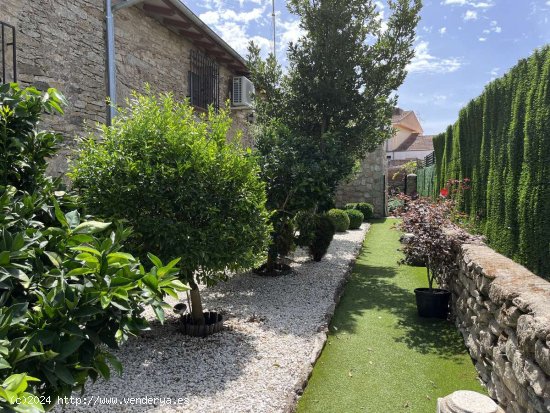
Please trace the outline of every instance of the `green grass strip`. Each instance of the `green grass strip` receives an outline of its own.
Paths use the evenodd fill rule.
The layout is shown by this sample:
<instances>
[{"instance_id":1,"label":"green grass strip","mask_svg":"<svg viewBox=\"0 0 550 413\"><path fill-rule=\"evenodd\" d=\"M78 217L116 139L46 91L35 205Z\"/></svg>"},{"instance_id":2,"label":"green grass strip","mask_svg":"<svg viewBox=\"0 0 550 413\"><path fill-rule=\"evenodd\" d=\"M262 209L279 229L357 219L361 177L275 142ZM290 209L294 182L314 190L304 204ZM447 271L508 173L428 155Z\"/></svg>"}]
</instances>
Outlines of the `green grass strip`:
<instances>
[{"instance_id":1,"label":"green grass strip","mask_svg":"<svg viewBox=\"0 0 550 413\"><path fill-rule=\"evenodd\" d=\"M417 316L414 293L414 288L427 286L425 269L397 264L402 257L399 240L400 233L393 228L397 221L392 219L374 221L368 233L362 251L354 267L352 276L331 323L328 341L315 367L310 381L298 405L298 413L331 412L351 413L355 412L388 413L404 412L435 413L437 398L445 396L457 390L471 390L486 393L477 380L477 374L465 347L461 336L452 324L446 321L422 319Z\"/></svg>"}]
</instances>

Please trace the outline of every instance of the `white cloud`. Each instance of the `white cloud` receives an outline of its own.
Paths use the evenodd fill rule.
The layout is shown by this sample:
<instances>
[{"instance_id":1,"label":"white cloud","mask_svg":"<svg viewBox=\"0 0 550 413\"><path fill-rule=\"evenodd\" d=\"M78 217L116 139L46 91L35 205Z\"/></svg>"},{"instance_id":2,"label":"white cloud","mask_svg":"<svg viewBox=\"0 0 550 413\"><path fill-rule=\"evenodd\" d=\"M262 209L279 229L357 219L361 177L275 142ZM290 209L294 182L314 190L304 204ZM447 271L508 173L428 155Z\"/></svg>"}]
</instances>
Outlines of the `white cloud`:
<instances>
[{"instance_id":1,"label":"white cloud","mask_svg":"<svg viewBox=\"0 0 550 413\"><path fill-rule=\"evenodd\" d=\"M456 58L441 58L431 55L429 51L429 43L426 41L419 41L415 48L415 56L411 62L407 67L407 70L411 73L417 72L426 73L449 73L457 71L462 65L460 59Z\"/></svg>"},{"instance_id":2,"label":"white cloud","mask_svg":"<svg viewBox=\"0 0 550 413\"><path fill-rule=\"evenodd\" d=\"M480 37L478 40L481 42L485 42L487 39L488 38Z\"/></svg>"},{"instance_id":3,"label":"white cloud","mask_svg":"<svg viewBox=\"0 0 550 413\"><path fill-rule=\"evenodd\" d=\"M483 2L470 2L469 5L475 8L477 8L486 9L494 6L494 4L493 3Z\"/></svg>"},{"instance_id":4,"label":"white cloud","mask_svg":"<svg viewBox=\"0 0 550 413\"><path fill-rule=\"evenodd\" d=\"M439 33L441 34L445 34L447 32L447 28L446 27L442 27L439 29Z\"/></svg>"},{"instance_id":5,"label":"white cloud","mask_svg":"<svg viewBox=\"0 0 550 413\"><path fill-rule=\"evenodd\" d=\"M502 32L502 28L498 26L497 25L494 29L495 34L496 33L500 33Z\"/></svg>"},{"instance_id":6,"label":"white cloud","mask_svg":"<svg viewBox=\"0 0 550 413\"><path fill-rule=\"evenodd\" d=\"M500 68L496 67L495 66L489 73L491 76L491 80L493 80L497 78L499 74Z\"/></svg>"},{"instance_id":7,"label":"white cloud","mask_svg":"<svg viewBox=\"0 0 550 413\"><path fill-rule=\"evenodd\" d=\"M468 4L467 0L444 0L442 4L445 5L464 5Z\"/></svg>"},{"instance_id":8,"label":"white cloud","mask_svg":"<svg viewBox=\"0 0 550 413\"><path fill-rule=\"evenodd\" d=\"M208 25L213 25L217 23L220 19L219 13L216 11L211 10L206 12L199 15L199 17L202 21Z\"/></svg>"},{"instance_id":9,"label":"white cloud","mask_svg":"<svg viewBox=\"0 0 550 413\"><path fill-rule=\"evenodd\" d=\"M472 10L467 10L464 16L464 20L477 20L478 16L477 17L477 12Z\"/></svg>"},{"instance_id":10,"label":"white cloud","mask_svg":"<svg viewBox=\"0 0 550 413\"><path fill-rule=\"evenodd\" d=\"M457 0L445 0L440 4L447 5L468 6L475 8L483 9L487 9L494 6L494 3L491 1L479 1Z\"/></svg>"},{"instance_id":11,"label":"white cloud","mask_svg":"<svg viewBox=\"0 0 550 413\"><path fill-rule=\"evenodd\" d=\"M548 0L546 3L546 5L550 6L550 0Z\"/></svg>"}]
</instances>

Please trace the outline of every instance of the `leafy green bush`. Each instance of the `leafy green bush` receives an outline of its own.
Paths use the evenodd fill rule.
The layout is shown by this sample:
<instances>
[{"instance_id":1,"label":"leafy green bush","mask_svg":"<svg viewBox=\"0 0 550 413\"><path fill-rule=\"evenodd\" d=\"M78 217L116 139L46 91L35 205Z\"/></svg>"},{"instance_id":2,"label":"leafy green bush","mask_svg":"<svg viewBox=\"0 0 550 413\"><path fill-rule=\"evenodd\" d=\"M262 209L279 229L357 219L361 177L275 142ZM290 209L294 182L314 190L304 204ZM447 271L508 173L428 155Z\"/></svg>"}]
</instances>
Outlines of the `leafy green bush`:
<instances>
[{"instance_id":1,"label":"leafy green bush","mask_svg":"<svg viewBox=\"0 0 550 413\"><path fill-rule=\"evenodd\" d=\"M350 223L350 219L348 215L344 210L338 209L332 209L327 212L327 215L332 222L335 228L336 232L344 232L349 229Z\"/></svg>"},{"instance_id":2,"label":"leafy green bush","mask_svg":"<svg viewBox=\"0 0 550 413\"><path fill-rule=\"evenodd\" d=\"M63 214L57 201L52 199L56 226L45 226L42 222L33 220L37 212L48 208L44 198L19 193L11 186L0 195L0 273L2 277L0 324L0 344L9 350L0 354L0 364L10 372L25 372L40 380L39 392L52 396L69 396L74 389L83 388L87 378L110 377L108 362L119 371L121 366L105 348L117 348L120 343L148 327L142 314L145 306L151 306L161 321L163 320L163 298L166 293L177 297L175 290L184 288L175 278L177 259L165 267L159 259L150 255L155 266L148 272L132 255L122 252L122 244L131 232L121 227L108 231L112 224L94 221L81 221L77 210Z\"/></svg>"},{"instance_id":3,"label":"leafy green bush","mask_svg":"<svg viewBox=\"0 0 550 413\"><path fill-rule=\"evenodd\" d=\"M88 378L110 377L110 366L120 371L120 364L107 348L115 348L129 336L148 327L142 314L145 306L151 306L159 318L163 320L163 297L185 287L176 278L175 260L165 267L159 259L150 255L155 265L149 272L132 255L122 252L122 244L131 232L121 227L111 231L112 224L82 219L74 206L79 202L75 197L56 191L56 183L44 175L46 160L42 157L54 155L53 143L58 137L52 132L36 132L42 111L54 109L61 113L62 98L54 89L43 95L33 89L20 90L16 84L0 86L0 109L2 146L7 152L2 152L2 181L0 185L0 377L3 381L0 391L0 406L2 411L36 412L44 410L38 400L27 395L33 394L45 397L45 404L54 404L57 396L70 395L74 389L82 389ZM25 403L17 403L17 396L25 396Z\"/></svg>"},{"instance_id":4,"label":"leafy green bush","mask_svg":"<svg viewBox=\"0 0 550 413\"><path fill-rule=\"evenodd\" d=\"M349 229L356 229L360 228L361 225L364 217L362 212L356 209L346 209L345 211L349 217L350 221Z\"/></svg>"},{"instance_id":5,"label":"leafy green bush","mask_svg":"<svg viewBox=\"0 0 550 413\"><path fill-rule=\"evenodd\" d=\"M141 237L133 240L139 251L154 251L164 258L181 257L182 279L192 287L192 310L195 322L204 323L197 281L211 285L226 278L227 272L254 267L266 252L270 231L266 202L265 185L259 178L259 168L249 152L236 144L227 143L227 137L231 124L228 111L223 110L217 115L211 108L207 114L196 115L188 102L177 103L170 94L155 96L150 93L146 95L134 94L126 109L122 109L111 127L103 126L100 137L93 136L83 143L70 175L90 211L103 217L127 219Z\"/></svg>"},{"instance_id":6,"label":"leafy green bush","mask_svg":"<svg viewBox=\"0 0 550 413\"><path fill-rule=\"evenodd\" d=\"M47 164L46 159L52 157L56 151L56 144L61 141L61 135L50 131L37 131L36 127L43 112L52 113L63 113L61 106L65 104L65 99L54 89L49 89L47 93L43 94L33 87L22 89L16 84L2 84L0 88L0 186L13 185L19 189L32 192L40 187Z\"/></svg>"},{"instance_id":7,"label":"leafy green bush","mask_svg":"<svg viewBox=\"0 0 550 413\"><path fill-rule=\"evenodd\" d=\"M296 229L298 233L295 239L296 245L303 247L308 247L312 243L315 236L316 224L316 216L313 212L308 210L309 211L301 211L297 213L294 220Z\"/></svg>"},{"instance_id":8,"label":"leafy green bush","mask_svg":"<svg viewBox=\"0 0 550 413\"><path fill-rule=\"evenodd\" d=\"M335 233L335 227L330 217L325 214L315 216L315 226L314 235L310 245L309 246L309 251L314 261L321 261L321 260L327 252Z\"/></svg>"},{"instance_id":9,"label":"leafy green bush","mask_svg":"<svg viewBox=\"0 0 550 413\"><path fill-rule=\"evenodd\" d=\"M364 222L372 218L374 211L374 207L372 204L364 202L360 202L362 203L349 203L345 205L345 210L352 209L358 210L363 214L364 218Z\"/></svg>"}]
</instances>

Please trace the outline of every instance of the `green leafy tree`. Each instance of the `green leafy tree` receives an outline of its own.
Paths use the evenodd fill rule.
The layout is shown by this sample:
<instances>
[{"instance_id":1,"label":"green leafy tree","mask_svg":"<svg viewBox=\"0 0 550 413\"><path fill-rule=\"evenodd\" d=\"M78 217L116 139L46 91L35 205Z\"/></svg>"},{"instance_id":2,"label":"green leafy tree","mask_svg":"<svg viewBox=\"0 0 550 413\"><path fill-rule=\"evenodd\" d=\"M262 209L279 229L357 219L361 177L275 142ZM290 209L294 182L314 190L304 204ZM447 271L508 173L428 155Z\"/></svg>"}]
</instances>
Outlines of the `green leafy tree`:
<instances>
[{"instance_id":1,"label":"green leafy tree","mask_svg":"<svg viewBox=\"0 0 550 413\"><path fill-rule=\"evenodd\" d=\"M195 324L205 324L198 283L212 285L227 278L228 272L254 267L266 252L269 232L265 185L260 179L260 171L254 158L237 144L226 142L231 123L228 112L224 109L217 115L211 108L207 114L197 115L188 102L176 102L172 95L134 94L126 109L122 109L111 127L103 126L101 136L93 136L84 142L71 170L71 176L85 203L91 211L103 217L124 219L129 221L139 236L133 240L138 251L152 251L163 258L180 257L181 280L190 284L192 312Z\"/></svg>"},{"instance_id":2,"label":"green leafy tree","mask_svg":"<svg viewBox=\"0 0 550 413\"><path fill-rule=\"evenodd\" d=\"M391 0L388 5L391 12L384 28L374 1L355 0L344 2L333 0L291 0L288 5L290 11L300 17L300 25L305 34L294 44L290 45L288 56L288 73L284 75L273 54L263 61L258 47L251 42L248 52L248 64L256 90L258 121L256 140L264 178L268 183L268 206L273 212L273 240L268 267L272 266L274 258L285 251L277 251L278 240L283 234L279 229L300 210L330 209L330 200L339 183L351 173L359 160L393 134L390 120L396 101L393 93L404 81L407 66L414 54L412 47L421 6L420 0Z\"/></svg>"}]
</instances>

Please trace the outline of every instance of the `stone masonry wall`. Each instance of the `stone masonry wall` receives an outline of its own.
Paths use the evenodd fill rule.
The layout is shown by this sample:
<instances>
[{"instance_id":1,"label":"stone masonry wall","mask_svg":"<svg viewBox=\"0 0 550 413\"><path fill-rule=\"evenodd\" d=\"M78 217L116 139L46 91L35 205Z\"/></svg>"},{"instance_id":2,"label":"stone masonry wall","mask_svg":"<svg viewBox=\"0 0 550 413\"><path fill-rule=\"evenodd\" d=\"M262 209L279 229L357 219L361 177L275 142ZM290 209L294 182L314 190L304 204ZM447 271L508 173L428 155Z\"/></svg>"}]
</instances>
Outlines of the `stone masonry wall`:
<instances>
[{"instance_id":1,"label":"stone masonry wall","mask_svg":"<svg viewBox=\"0 0 550 413\"><path fill-rule=\"evenodd\" d=\"M550 283L532 273L520 265L501 255L484 245L465 244L461 246L458 256L459 269L450 286L453 293L453 304L456 316L456 322L483 381L486 385L490 395L500 403L507 413L550 413Z\"/></svg>"},{"instance_id":2,"label":"stone masonry wall","mask_svg":"<svg viewBox=\"0 0 550 413\"><path fill-rule=\"evenodd\" d=\"M23 86L33 85L42 90L52 87L56 88L64 94L68 101L64 116L48 116L44 118L42 127L54 129L66 135L66 144L59 157L51 163L50 173L57 174L66 168L64 160L71 149L74 135L82 133L84 120L94 123L105 120L105 55L103 2L99 0L1 0L0 5L0 19L16 26L17 38L18 81Z\"/></svg>"},{"instance_id":3,"label":"stone masonry wall","mask_svg":"<svg viewBox=\"0 0 550 413\"><path fill-rule=\"evenodd\" d=\"M62 174L67 169L67 159L74 147L75 137L84 135L86 130L93 129L96 122L106 122L106 84L105 17L104 0L0 0L0 19L17 27L18 80L24 86L33 85L42 90L53 86L65 95L69 103L64 116L46 116L41 127L53 129L64 134L66 139L58 157L50 162L49 172L54 175ZM195 46L186 39L172 32L136 7L132 7L115 13L117 92L118 103L122 105L133 89L143 92L145 83L149 83L154 92L172 91L178 100L188 97L189 52ZM223 103L228 98L233 74L224 65L220 65L220 99ZM235 122L234 130L246 128L245 117L239 115L239 111L231 111Z\"/></svg>"},{"instance_id":4,"label":"stone masonry wall","mask_svg":"<svg viewBox=\"0 0 550 413\"><path fill-rule=\"evenodd\" d=\"M351 182L342 184L337 190L336 195L336 207L343 207L346 203L355 202L368 202L374 205L374 213L376 217L381 217L386 216L387 194L386 190L387 176L387 165L386 154L383 144L373 152L368 154L361 164L359 173Z\"/></svg>"}]
</instances>

